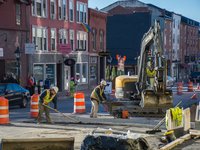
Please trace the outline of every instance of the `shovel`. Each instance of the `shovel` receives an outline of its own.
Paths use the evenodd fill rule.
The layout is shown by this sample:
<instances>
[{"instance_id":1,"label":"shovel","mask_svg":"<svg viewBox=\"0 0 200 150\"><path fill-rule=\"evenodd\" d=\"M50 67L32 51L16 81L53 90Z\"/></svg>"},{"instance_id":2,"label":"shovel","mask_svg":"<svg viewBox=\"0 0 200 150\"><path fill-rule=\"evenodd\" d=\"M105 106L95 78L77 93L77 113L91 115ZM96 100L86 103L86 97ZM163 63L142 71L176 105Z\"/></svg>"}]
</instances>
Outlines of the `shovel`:
<instances>
[{"instance_id":1,"label":"shovel","mask_svg":"<svg viewBox=\"0 0 200 150\"><path fill-rule=\"evenodd\" d=\"M66 115L63 113L59 111L58 110L51 107L47 105L43 104L42 105L56 112L69 119L74 121L76 123L80 123L82 122L78 120Z\"/></svg>"}]
</instances>

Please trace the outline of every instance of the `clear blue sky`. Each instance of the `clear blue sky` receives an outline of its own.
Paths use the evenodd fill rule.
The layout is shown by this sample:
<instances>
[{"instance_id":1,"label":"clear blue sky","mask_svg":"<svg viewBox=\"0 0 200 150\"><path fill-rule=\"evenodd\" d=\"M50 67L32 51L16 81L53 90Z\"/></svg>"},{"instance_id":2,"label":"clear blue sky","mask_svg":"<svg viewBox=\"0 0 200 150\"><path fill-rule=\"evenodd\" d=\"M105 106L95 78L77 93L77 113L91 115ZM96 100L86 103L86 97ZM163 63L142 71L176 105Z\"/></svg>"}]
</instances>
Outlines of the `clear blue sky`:
<instances>
[{"instance_id":1,"label":"clear blue sky","mask_svg":"<svg viewBox=\"0 0 200 150\"><path fill-rule=\"evenodd\" d=\"M140 0L141 2L148 3L155 5L161 8L163 8L167 10L172 11L178 14L180 14L186 17L190 18L199 22L200 22L200 0ZM94 8L98 7L100 9L105 7L119 0L88 0L89 6L90 8Z\"/></svg>"}]
</instances>

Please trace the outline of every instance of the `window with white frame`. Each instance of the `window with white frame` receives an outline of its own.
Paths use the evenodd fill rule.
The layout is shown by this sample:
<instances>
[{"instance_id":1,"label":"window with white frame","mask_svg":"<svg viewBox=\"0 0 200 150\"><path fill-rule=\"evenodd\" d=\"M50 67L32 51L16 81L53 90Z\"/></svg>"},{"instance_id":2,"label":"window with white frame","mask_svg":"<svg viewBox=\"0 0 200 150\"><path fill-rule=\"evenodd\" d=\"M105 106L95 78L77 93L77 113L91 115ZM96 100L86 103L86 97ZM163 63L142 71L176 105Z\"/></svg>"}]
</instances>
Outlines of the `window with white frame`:
<instances>
[{"instance_id":1,"label":"window with white frame","mask_svg":"<svg viewBox=\"0 0 200 150\"><path fill-rule=\"evenodd\" d=\"M33 0L32 3L32 15L35 16L47 17L47 0Z\"/></svg>"},{"instance_id":2,"label":"window with white frame","mask_svg":"<svg viewBox=\"0 0 200 150\"><path fill-rule=\"evenodd\" d=\"M48 38L47 33L47 29L44 27L32 27L32 40L33 42L36 46L36 50L47 51L47 36Z\"/></svg>"},{"instance_id":3,"label":"window with white frame","mask_svg":"<svg viewBox=\"0 0 200 150\"><path fill-rule=\"evenodd\" d=\"M59 19L62 20L67 20L66 7L66 0L59 0L58 3L58 7Z\"/></svg>"},{"instance_id":4,"label":"window with white frame","mask_svg":"<svg viewBox=\"0 0 200 150\"><path fill-rule=\"evenodd\" d=\"M74 7L73 0L70 0L69 3L69 19L70 21L74 21Z\"/></svg>"},{"instance_id":5,"label":"window with white frame","mask_svg":"<svg viewBox=\"0 0 200 150\"><path fill-rule=\"evenodd\" d=\"M87 34L88 33L81 31L77 31L77 49L82 50L84 50L85 52L86 48Z\"/></svg>"},{"instance_id":6,"label":"window with white frame","mask_svg":"<svg viewBox=\"0 0 200 150\"><path fill-rule=\"evenodd\" d=\"M51 0L50 3L50 18L52 19L56 19L56 0Z\"/></svg>"},{"instance_id":7,"label":"window with white frame","mask_svg":"<svg viewBox=\"0 0 200 150\"><path fill-rule=\"evenodd\" d=\"M74 30L70 30L70 41L71 49L74 50Z\"/></svg>"},{"instance_id":8,"label":"window with white frame","mask_svg":"<svg viewBox=\"0 0 200 150\"><path fill-rule=\"evenodd\" d=\"M55 29L51 29L51 50L54 51L56 50L56 29L54 28Z\"/></svg>"},{"instance_id":9,"label":"window with white frame","mask_svg":"<svg viewBox=\"0 0 200 150\"><path fill-rule=\"evenodd\" d=\"M68 43L67 36L67 30L65 29L60 29L59 32L59 43L62 44L67 44Z\"/></svg>"},{"instance_id":10,"label":"window with white frame","mask_svg":"<svg viewBox=\"0 0 200 150\"><path fill-rule=\"evenodd\" d=\"M104 33L101 29L100 32L100 36L99 34L100 38L100 49L103 50L104 48Z\"/></svg>"},{"instance_id":11,"label":"window with white frame","mask_svg":"<svg viewBox=\"0 0 200 150\"><path fill-rule=\"evenodd\" d=\"M80 63L76 63L76 80L80 83L87 83L88 81L88 63L87 62L84 62Z\"/></svg>"},{"instance_id":12,"label":"window with white frame","mask_svg":"<svg viewBox=\"0 0 200 150\"><path fill-rule=\"evenodd\" d=\"M87 4L81 2L77 2L76 15L76 21L79 22L87 23L87 18L86 20L87 16Z\"/></svg>"},{"instance_id":13,"label":"window with white frame","mask_svg":"<svg viewBox=\"0 0 200 150\"><path fill-rule=\"evenodd\" d=\"M21 24L21 5L17 3L16 4L16 24L19 25Z\"/></svg>"}]
</instances>

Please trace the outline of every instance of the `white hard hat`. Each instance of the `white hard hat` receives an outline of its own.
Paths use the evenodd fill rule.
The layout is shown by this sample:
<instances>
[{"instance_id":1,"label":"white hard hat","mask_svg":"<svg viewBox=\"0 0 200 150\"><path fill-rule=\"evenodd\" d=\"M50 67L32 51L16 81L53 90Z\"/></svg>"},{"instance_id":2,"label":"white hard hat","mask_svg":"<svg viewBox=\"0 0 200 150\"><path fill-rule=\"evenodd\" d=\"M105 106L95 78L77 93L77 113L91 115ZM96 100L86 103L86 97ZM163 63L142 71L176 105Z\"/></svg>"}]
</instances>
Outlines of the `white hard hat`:
<instances>
[{"instance_id":1,"label":"white hard hat","mask_svg":"<svg viewBox=\"0 0 200 150\"><path fill-rule=\"evenodd\" d=\"M55 86L50 89L53 89L57 94L59 89L58 88L58 87Z\"/></svg>"},{"instance_id":2,"label":"white hard hat","mask_svg":"<svg viewBox=\"0 0 200 150\"><path fill-rule=\"evenodd\" d=\"M106 86L107 84L108 83L104 80L102 80L100 84Z\"/></svg>"}]
</instances>

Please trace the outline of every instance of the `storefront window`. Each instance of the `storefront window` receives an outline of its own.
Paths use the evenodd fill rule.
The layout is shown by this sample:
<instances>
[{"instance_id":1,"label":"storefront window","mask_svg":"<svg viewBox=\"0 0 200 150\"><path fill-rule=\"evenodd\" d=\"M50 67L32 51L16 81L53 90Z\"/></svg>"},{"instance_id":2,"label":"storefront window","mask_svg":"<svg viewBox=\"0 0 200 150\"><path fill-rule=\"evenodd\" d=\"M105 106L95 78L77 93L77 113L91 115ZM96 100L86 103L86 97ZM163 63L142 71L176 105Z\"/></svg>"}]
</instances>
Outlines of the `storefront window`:
<instances>
[{"instance_id":1,"label":"storefront window","mask_svg":"<svg viewBox=\"0 0 200 150\"><path fill-rule=\"evenodd\" d=\"M80 83L87 83L88 81L88 73L87 75L88 71L88 63L77 63L76 66L76 80Z\"/></svg>"},{"instance_id":2,"label":"storefront window","mask_svg":"<svg viewBox=\"0 0 200 150\"><path fill-rule=\"evenodd\" d=\"M38 81L42 81L45 85L45 81L49 80L47 81L49 81L49 85L51 86L55 85L56 81L55 78L56 80L55 65L56 64L34 64L33 70L33 74L37 82Z\"/></svg>"},{"instance_id":3,"label":"storefront window","mask_svg":"<svg viewBox=\"0 0 200 150\"><path fill-rule=\"evenodd\" d=\"M33 68L34 78L35 76L36 81L38 81L43 80L44 76L44 68L43 64L35 64Z\"/></svg>"},{"instance_id":4,"label":"storefront window","mask_svg":"<svg viewBox=\"0 0 200 150\"><path fill-rule=\"evenodd\" d=\"M97 78L96 74L97 72L96 66L90 66L90 80L96 80Z\"/></svg>"},{"instance_id":5,"label":"storefront window","mask_svg":"<svg viewBox=\"0 0 200 150\"><path fill-rule=\"evenodd\" d=\"M53 64L46 64L46 79L44 80L49 80L50 81L50 85L55 85L55 65Z\"/></svg>"}]
</instances>

